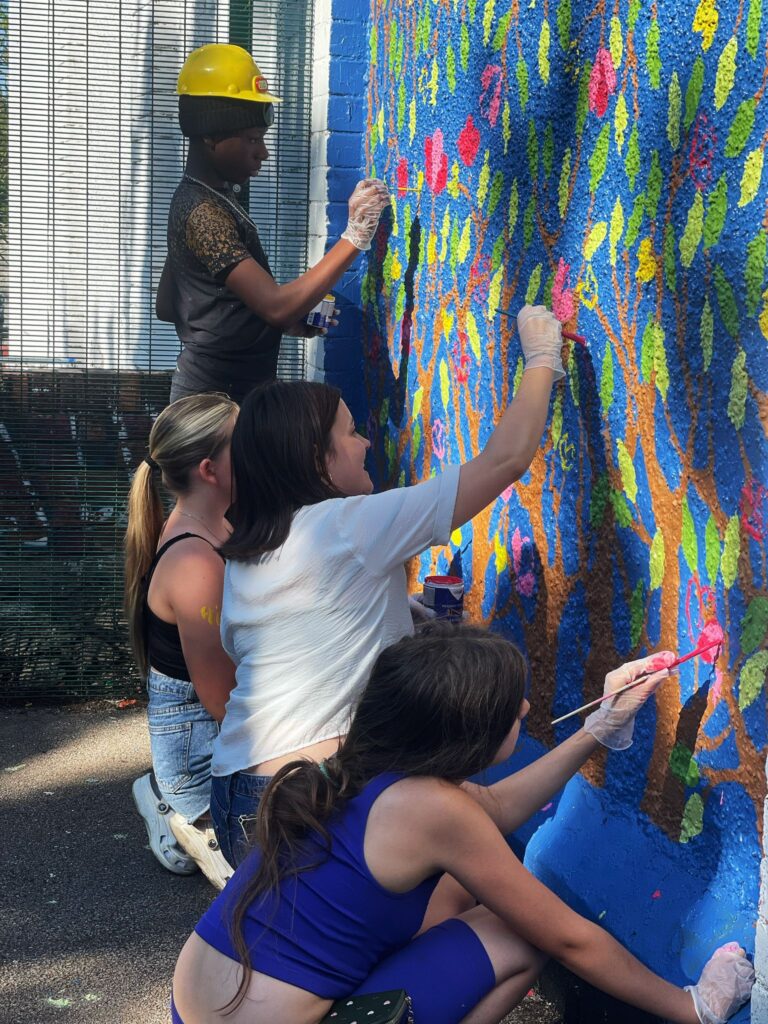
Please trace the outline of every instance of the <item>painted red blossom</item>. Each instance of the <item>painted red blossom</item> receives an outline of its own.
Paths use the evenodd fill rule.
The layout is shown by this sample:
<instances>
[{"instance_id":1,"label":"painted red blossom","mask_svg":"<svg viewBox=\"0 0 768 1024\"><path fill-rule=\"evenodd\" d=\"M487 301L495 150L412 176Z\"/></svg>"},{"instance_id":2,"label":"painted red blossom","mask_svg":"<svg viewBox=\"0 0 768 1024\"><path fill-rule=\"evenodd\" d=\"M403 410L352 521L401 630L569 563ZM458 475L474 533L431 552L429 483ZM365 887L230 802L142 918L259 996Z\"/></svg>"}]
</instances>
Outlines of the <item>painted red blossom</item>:
<instances>
[{"instance_id":1,"label":"painted red blossom","mask_svg":"<svg viewBox=\"0 0 768 1024\"><path fill-rule=\"evenodd\" d=\"M407 158L403 157L399 161L396 172L396 177L398 190L403 192L407 189L409 181L409 170Z\"/></svg>"},{"instance_id":2,"label":"painted red blossom","mask_svg":"<svg viewBox=\"0 0 768 1024\"><path fill-rule=\"evenodd\" d=\"M717 133L713 124L711 124L705 112L701 111L698 115L693 125L689 157L689 166L690 174L695 186L699 191L703 191L709 187L714 176L713 165L717 143Z\"/></svg>"},{"instance_id":3,"label":"painted red blossom","mask_svg":"<svg viewBox=\"0 0 768 1024\"><path fill-rule=\"evenodd\" d=\"M483 71L481 77L481 92L479 103L481 115L487 119L493 128L498 118L501 99L503 69L498 65L489 64Z\"/></svg>"},{"instance_id":4,"label":"painted red blossom","mask_svg":"<svg viewBox=\"0 0 768 1024\"><path fill-rule=\"evenodd\" d=\"M552 312L561 323L566 323L574 317L574 301L572 289L567 287L570 265L560 258L553 282L552 289Z\"/></svg>"},{"instance_id":5,"label":"painted red blossom","mask_svg":"<svg viewBox=\"0 0 768 1024\"><path fill-rule=\"evenodd\" d=\"M589 96L589 109L600 117L605 115L610 98L616 90L617 83L615 70L610 52L604 48L600 48L597 53L590 77L588 90Z\"/></svg>"},{"instance_id":6,"label":"painted red blossom","mask_svg":"<svg viewBox=\"0 0 768 1024\"><path fill-rule=\"evenodd\" d=\"M437 128L433 136L428 136L425 141L426 180L433 192L437 195L445 189L447 181L447 156L444 151L442 130Z\"/></svg>"},{"instance_id":7,"label":"painted red blossom","mask_svg":"<svg viewBox=\"0 0 768 1024\"><path fill-rule=\"evenodd\" d=\"M472 115L468 115L466 122L459 135L457 142L460 157L463 163L467 166L472 166L477 155L480 143L480 132L473 120Z\"/></svg>"}]
</instances>

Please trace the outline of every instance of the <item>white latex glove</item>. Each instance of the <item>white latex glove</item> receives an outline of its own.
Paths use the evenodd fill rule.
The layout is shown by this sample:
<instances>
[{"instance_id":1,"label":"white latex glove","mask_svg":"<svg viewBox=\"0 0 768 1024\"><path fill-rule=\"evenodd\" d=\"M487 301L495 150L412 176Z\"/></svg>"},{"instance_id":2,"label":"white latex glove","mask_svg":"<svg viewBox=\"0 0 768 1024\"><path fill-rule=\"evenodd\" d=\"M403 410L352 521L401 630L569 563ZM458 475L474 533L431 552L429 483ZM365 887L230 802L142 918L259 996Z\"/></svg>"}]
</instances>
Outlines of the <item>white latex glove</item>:
<instances>
[{"instance_id":1,"label":"white latex glove","mask_svg":"<svg viewBox=\"0 0 768 1024\"><path fill-rule=\"evenodd\" d=\"M408 599L409 608L414 625L417 626L436 618L436 613L433 608L428 608L423 602L423 593L409 595Z\"/></svg>"},{"instance_id":2,"label":"white latex glove","mask_svg":"<svg viewBox=\"0 0 768 1024\"><path fill-rule=\"evenodd\" d=\"M744 950L734 941L718 948L705 966L698 982L695 986L686 986L693 999L695 1010L702 1024L724 1024L749 998L755 978L754 970L744 954Z\"/></svg>"},{"instance_id":3,"label":"white latex glove","mask_svg":"<svg viewBox=\"0 0 768 1024\"><path fill-rule=\"evenodd\" d=\"M379 179L371 178L358 182L348 202L348 224L341 237L349 241L360 250L369 250L382 212L391 203L391 196L385 183Z\"/></svg>"},{"instance_id":4,"label":"white latex glove","mask_svg":"<svg viewBox=\"0 0 768 1024\"><path fill-rule=\"evenodd\" d=\"M554 382L565 376L562 364L562 325L556 317L542 305L535 306L525 305L517 315L517 325L525 362L525 370L541 366L550 367L554 372Z\"/></svg>"},{"instance_id":5,"label":"white latex glove","mask_svg":"<svg viewBox=\"0 0 768 1024\"><path fill-rule=\"evenodd\" d=\"M661 682L669 676L669 667L675 660L675 653L668 651L663 651L642 659L624 664L605 677L604 695L612 693L644 674L651 673L647 681L641 683L612 700L606 700L585 720L584 729L589 732L603 745L614 750L622 750L631 746L635 714Z\"/></svg>"}]
</instances>

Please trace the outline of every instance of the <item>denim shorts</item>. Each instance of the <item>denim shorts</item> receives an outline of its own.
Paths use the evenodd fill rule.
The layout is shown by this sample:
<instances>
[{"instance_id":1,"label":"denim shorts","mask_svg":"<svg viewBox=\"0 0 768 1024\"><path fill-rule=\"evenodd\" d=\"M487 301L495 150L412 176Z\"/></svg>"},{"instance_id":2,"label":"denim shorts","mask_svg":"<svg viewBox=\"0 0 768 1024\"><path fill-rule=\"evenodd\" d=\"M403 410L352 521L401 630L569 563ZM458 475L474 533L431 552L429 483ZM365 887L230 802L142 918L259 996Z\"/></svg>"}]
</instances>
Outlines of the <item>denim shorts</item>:
<instances>
[{"instance_id":1,"label":"denim shorts","mask_svg":"<svg viewBox=\"0 0 768 1024\"><path fill-rule=\"evenodd\" d=\"M209 809L211 776L210 767L213 743L219 731L218 724L201 704L191 683L172 678L150 668L147 685L149 698L148 720L153 768L159 789L168 804L188 821L193 822Z\"/></svg>"},{"instance_id":2,"label":"denim shorts","mask_svg":"<svg viewBox=\"0 0 768 1024\"><path fill-rule=\"evenodd\" d=\"M251 847L251 835L261 797L269 784L272 776L256 775L245 772L238 772L228 776L213 777L211 787L211 814L218 842L225 859L234 869L244 860Z\"/></svg>"}]
</instances>

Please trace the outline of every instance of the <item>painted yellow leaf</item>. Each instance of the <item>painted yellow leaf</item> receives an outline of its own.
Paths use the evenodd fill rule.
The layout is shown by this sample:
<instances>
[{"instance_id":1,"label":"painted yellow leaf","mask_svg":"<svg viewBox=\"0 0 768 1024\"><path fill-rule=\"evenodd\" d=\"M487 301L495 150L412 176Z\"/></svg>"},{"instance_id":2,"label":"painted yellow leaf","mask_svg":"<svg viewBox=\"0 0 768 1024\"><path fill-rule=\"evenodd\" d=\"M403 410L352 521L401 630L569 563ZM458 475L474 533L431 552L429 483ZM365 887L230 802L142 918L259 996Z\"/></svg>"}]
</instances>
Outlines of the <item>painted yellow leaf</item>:
<instances>
[{"instance_id":1,"label":"painted yellow leaf","mask_svg":"<svg viewBox=\"0 0 768 1024\"><path fill-rule=\"evenodd\" d=\"M548 20L545 17L542 22L539 39L538 52L538 68L540 77L546 86L549 80L550 72L549 50L550 44L550 28Z\"/></svg>"},{"instance_id":2,"label":"painted yellow leaf","mask_svg":"<svg viewBox=\"0 0 768 1024\"><path fill-rule=\"evenodd\" d=\"M399 280L402 275L403 267L398 254L396 250L393 254L390 266L391 277L393 281Z\"/></svg>"},{"instance_id":3,"label":"painted yellow leaf","mask_svg":"<svg viewBox=\"0 0 768 1024\"><path fill-rule=\"evenodd\" d=\"M636 501L638 486L637 485L636 475L632 459L623 441L619 439L617 443L618 461L621 474L623 488L628 499L633 503Z\"/></svg>"},{"instance_id":4,"label":"painted yellow leaf","mask_svg":"<svg viewBox=\"0 0 768 1024\"><path fill-rule=\"evenodd\" d=\"M585 245L584 254L586 260L590 261L606 237L607 231L607 225L605 221L600 221L594 225L590 232Z\"/></svg>"},{"instance_id":5,"label":"painted yellow leaf","mask_svg":"<svg viewBox=\"0 0 768 1024\"><path fill-rule=\"evenodd\" d=\"M414 97L409 104L409 141L412 143L414 139L416 131L416 101Z\"/></svg>"},{"instance_id":6,"label":"painted yellow leaf","mask_svg":"<svg viewBox=\"0 0 768 1024\"><path fill-rule=\"evenodd\" d=\"M623 233L624 227L624 218L623 209L620 198L617 197L611 216L609 241L610 245L610 261L612 266L615 266L617 255L617 245Z\"/></svg>"},{"instance_id":7,"label":"painted yellow leaf","mask_svg":"<svg viewBox=\"0 0 768 1024\"><path fill-rule=\"evenodd\" d=\"M442 316L442 320L443 332L446 338L449 339L452 331L455 318L454 314L443 309Z\"/></svg>"},{"instance_id":8,"label":"painted yellow leaf","mask_svg":"<svg viewBox=\"0 0 768 1024\"><path fill-rule=\"evenodd\" d=\"M693 31L701 33L702 37L702 48L705 52L711 47L719 20L719 14L717 9L716 0L700 0L694 16L693 25Z\"/></svg>"},{"instance_id":9,"label":"painted yellow leaf","mask_svg":"<svg viewBox=\"0 0 768 1024\"><path fill-rule=\"evenodd\" d=\"M443 220L441 232L441 246L439 256L440 262L444 262L446 258L448 249L448 242L450 231L451 221L450 208L447 206L445 210Z\"/></svg>"},{"instance_id":10,"label":"painted yellow leaf","mask_svg":"<svg viewBox=\"0 0 768 1024\"><path fill-rule=\"evenodd\" d=\"M385 122L384 109L382 105L378 112L377 127L379 140L383 143L385 138Z\"/></svg>"},{"instance_id":11,"label":"painted yellow leaf","mask_svg":"<svg viewBox=\"0 0 768 1024\"><path fill-rule=\"evenodd\" d=\"M462 543L462 533L461 528L458 528L451 533L450 542L456 547L460 547Z\"/></svg>"},{"instance_id":12,"label":"painted yellow leaf","mask_svg":"<svg viewBox=\"0 0 768 1024\"><path fill-rule=\"evenodd\" d=\"M506 568L508 564L508 554L506 548L501 542L498 534L496 534L494 538L494 548L496 568L497 575L500 575Z\"/></svg>"},{"instance_id":13,"label":"painted yellow leaf","mask_svg":"<svg viewBox=\"0 0 768 1024\"><path fill-rule=\"evenodd\" d=\"M642 240L638 249L638 267L636 273L636 278L640 281L646 283L654 279L657 269L657 260L651 239L646 238Z\"/></svg>"},{"instance_id":14,"label":"painted yellow leaf","mask_svg":"<svg viewBox=\"0 0 768 1024\"><path fill-rule=\"evenodd\" d=\"M434 231L430 231L428 240L427 251L427 261L429 265L433 265L437 259L437 236Z\"/></svg>"},{"instance_id":15,"label":"painted yellow leaf","mask_svg":"<svg viewBox=\"0 0 768 1024\"><path fill-rule=\"evenodd\" d=\"M609 47L614 68L618 69L622 61L623 51L622 28L620 19L615 16L611 18L609 43Z\"/></svg>"},{"instance_id":16,"label":"painted yellow leaf","mask_svg":"<svg viewBox=\"0 0 768 1024\"><path fill-rule=\"evenodd\" d=\"M466 327L468 339L474 356L477 362L480 362L481 356L480 337L478 327L472 311L468 311L466 319Z\"/></svg>"},{"instance_id":17,"label":"painted yellow leaf","mask_svg":"<svg viewBox=\"0 0 768 1024\"><path fill-rule=\"evenodd\" d=\"M450 385L448 368L444 357L440 362L439 372L440 378L441 395L443 406L447 411L449 399Z\"/></svg>"},{"instance_id":18,"label":"painted yellow leaf","mask_svg":"<svg viewBox=\"0 0 768 1024\"><path fill-rule=\"evenodd\" d=\"M738 204L739 208L748 205L757 195L760 185L764 161L764 153L762 148L758 147L748 154L746 159L741 182L741 192Z\"/></svg>"},{"instance_id":19,"label":"painted yellow leaf","mask_svg":"<svg viewBox=\"0 0 768 1024\"><path fill-rule=\"evenodd\" d=\"M459 184L459 166L458 161L454 161L451 168L451 173L447 185L447 190L450 196L454 199L458 198L460 193Z\"/></svg>"},{"instance_id":20,"label":"painted yellow leaf","mask_svg":"<svg viewBox=\"0 0 768 1024\"><path fill-rule=\"evenodd\" d=\"M425 176L423 170L419 170L417 177L416 188L419 193L423 190L425 183Z\"/></svg>"},{"instance_id":21,"label":"painted yellow leaf","mask_svg":"<svg viewBox=\"0 0 768 1024\"><path fill-rule=\"evenodd\" d=\"M488 298L488 318L491 319L496 315L496 312L500 305L501 298L501 291L504 268L502 264L493 276L489 289Z\"/></svg>"},{"instance_id":22,"label":"painted yellow leaf","mask_svg":"<svg viewBox=\"0 0 768 1024\"><path fill-rule=\"evenodd\" d=\"M457 252L459 262L464 263L469 253L471 236L471 218L467 217L464 224L461 235Z\"/></svg>"},{"instance_id":23,"label":"painted yellow leaf","mask_svg":"<svg viewBox=\"0 0 768 1024\"><path fill-rule=\"evenodd\" d=\"M614 123L614 134L618 152L621 154L625 138L626 131L628 124L628 111L626 102L623 92L618 97L615 110Z\"/></svg>"},{"instance_id":24,"label":"painted yellow leaf","mask_svg":"<svg viewBox=\"0 0 768 1024\"><path fill-rule=\"evenodd\" d=\"M430 93L430 104L436 107L440 76L439 67L436 57L433 61L432 66L429 85Z\"/></svg>"},{"instance_id":25,"label":"painted yellow leaf","mask_svg":"<svg viewBox=\"0 0 768 1024\"><path fill-rule=\"evenodd\" d=\"M716 110L720 110L726 102L735 82L736 66L736 59L738 51L738 41L736 36L732 36L724 48L718 61L714 92Z\"/></svg>"},{"instance_id":26,"label":"painted yellow leaf","mask_svg":"<svg viewBox=\"0 0 768 1024\"><path fill-rule=\"evenodd\" d=\"M760 328L767 341L768 339L768 289L763 294L762 298L763 300L763 308L758 320Z\"/></svg>"},{"instance_id":27,"label":"painted yellow leaf","mask_svg":"<svg viewBox=\"0 0 768 1024\"><path fill-rule=\"evenodd\" d=\"M651 590L655 590L662 586L665 570L665 549L664 536L661 529L657 529L651 544L649 561L650 583Z\"/></svg>"},{"instance_id":28,"label":"painted yellow leaf","mask_svg":"<svg viewBox=\"0 0 768 1024\"><path fill-rule=\"evenodd\" d=\"M412 418L415 422L421 411L424 392L423 387L419 387L414 394L413 401Z\"/></svg>"}]
</instances>

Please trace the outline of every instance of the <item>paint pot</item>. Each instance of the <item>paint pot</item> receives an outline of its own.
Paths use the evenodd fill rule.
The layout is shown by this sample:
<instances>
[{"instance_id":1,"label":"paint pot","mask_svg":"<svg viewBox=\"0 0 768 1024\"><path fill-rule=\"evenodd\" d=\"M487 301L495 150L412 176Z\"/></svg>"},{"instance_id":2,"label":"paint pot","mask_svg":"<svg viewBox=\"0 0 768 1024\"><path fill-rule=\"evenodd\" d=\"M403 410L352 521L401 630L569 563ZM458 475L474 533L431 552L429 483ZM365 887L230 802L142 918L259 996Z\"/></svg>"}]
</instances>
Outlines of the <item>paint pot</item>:
<instances>
[{"instance_id":1,"label":"paint pot","mask_svg":"<svg viewBox=\"0 0 768 1024\"><path fill-rule=\"evenodd\" d=\"M458 622L462 621L464 588L464 583L461 577L432 575L426 577L423 586L423 605L434 612L437 618L442 618Z\"/></svg>"},{"instance_id":2,"label":"paint pot","mask_svg":"<svg viewBox=\"0 0 768 1024\"><path fill-rule=\"evenodd\" d=\"M327 329L330 325L335 309L335 297L331 294L329 294L307 314L306 323L310 326L319 329Z\"/></svg>"}]
</instances>

